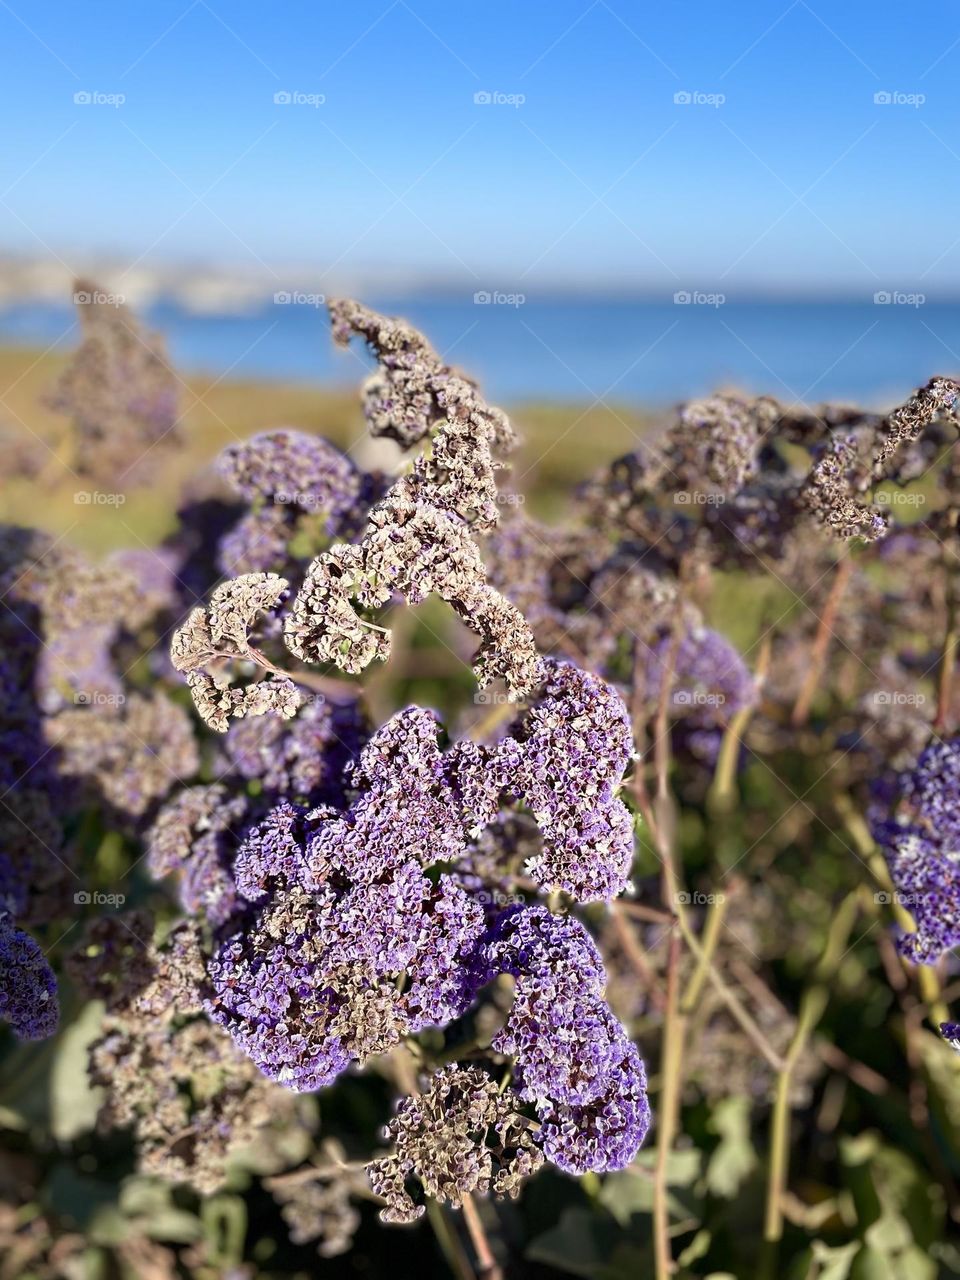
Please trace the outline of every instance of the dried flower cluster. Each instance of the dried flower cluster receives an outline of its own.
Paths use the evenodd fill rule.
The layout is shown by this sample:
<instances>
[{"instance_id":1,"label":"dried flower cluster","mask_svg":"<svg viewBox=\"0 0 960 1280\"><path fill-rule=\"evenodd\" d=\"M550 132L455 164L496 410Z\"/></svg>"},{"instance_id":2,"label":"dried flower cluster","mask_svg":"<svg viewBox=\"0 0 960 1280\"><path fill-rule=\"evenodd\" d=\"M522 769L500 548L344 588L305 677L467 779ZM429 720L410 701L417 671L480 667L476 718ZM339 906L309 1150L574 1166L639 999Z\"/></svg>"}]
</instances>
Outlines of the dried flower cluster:
<instances>
[{"instance_id":1,"label":"dried flower cluster","mask_svg":"<svg viewBox=\"0 0 960 1280\"><path fill-rule=\"evenodd\" d=\"M186 674L198 711L206 723L220 732L226 732L231 718L272 712L288 720L300 706L300 694L290 678L268 671L264 678L245 687L231 686L228 675L211 674L207 667L247 661L257 667L265 665L257 650L251 646L250 632L257 625L259 614L274 612L287 592L288 582L274 573L249 573L223 583L216 588L207 607L195 608L175 634L171 648L171 658L176 669Z\"/></svg>"},{"instance_id":2,"label":"dried flower cluster","mask_svg":"<svg viewBox=\"0 0 960 1280\"><path fill-rule=\"evenodd\" d=\"M50 406L69 416L72 424L71 465L75 475L112 486L123 482L131 472L140 483L146 478L160 446L169 447L179 442L178 383L157 337L144 333L121 299L82 279L76 283L74 295L82 330L82 343L49 397Z\"/></svg>"},{"instance_id":3,"label":"dried flower cluster","mask_svg":"<svg viewBox=\"0 0 960 1280\"><path fill-rule=\"evenodd\" d=\"M373 434L390 434L408 449L429 437L430 451L421 454L372 509L360 542L336 546L313 562L287 620L284 635L293 654L303 660L330 662L349 672L361 672L371 661L389 656L389 634L357 611L378 609L398 595L414 605L433 593L448 601L482 642L474 663L480 686L502 677L513 696L524 697L539 681L538 657L532 635L522 615L489 582L473 533L494 527L498 519L496 479L500 456L513 445L513 432L504 414L487 406L471 383L453 373L411 327L379 316L352 302L337 302L331 308L335 337L345 343L353 333L362 335L379 357L380 372L366 388L365 411Z\"/></svg>"},{"instance_id":4,"label":"dried flower cluster","mask_svg":"<svg viewBox=\"0 0 960 1280\"><path fill-rule=\"evenodd\" d=\"M475 1068L449 1067L435 1074L426 1093L402 1099L384 1135L395 1146L392 1154L369 1165L370 1187L386 1202L380 1218L387 1223L409 1223L423 1214L425 1207L411 1196L408 1183L419 1184L425 1195L458 1208L467 1194L516 1196L523 1180L537 1171L544 1158L531 1133L532 1126L518 1109L521 1100L509 1089L501 1093L494 1081Z\"/></svg>"}]
</instances>

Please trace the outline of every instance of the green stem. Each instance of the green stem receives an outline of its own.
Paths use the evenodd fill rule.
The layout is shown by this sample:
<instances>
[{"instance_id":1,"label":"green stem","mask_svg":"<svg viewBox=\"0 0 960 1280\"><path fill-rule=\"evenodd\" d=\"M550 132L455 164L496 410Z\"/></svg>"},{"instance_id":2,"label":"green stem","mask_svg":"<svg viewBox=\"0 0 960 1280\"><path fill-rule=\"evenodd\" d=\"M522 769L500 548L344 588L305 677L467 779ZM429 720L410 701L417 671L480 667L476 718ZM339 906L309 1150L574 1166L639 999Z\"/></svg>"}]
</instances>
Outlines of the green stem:
<instances>
[{"instance_id":1,"label":"green stem","mask_svg":"<svg viewBox=\"0 0 960 1280\"><path fill-rule=\"evenodd\" d=\"M781 1057L777 1054L735 993L724 980L709 957L705 957L704 949L690 928L685 916L681 912L678 916L679 927L688 946L698 960L706 963L708 979L731 1013L775 1071L779 1071L784 1063Z\"/></svg>"},{"instance_id":2,"label":"green stem","mask_svg":"<svg viewBox=\"0 0 960 1280\"><path fill-rule=\"evenodd\" d=\"M719 895L709 904L702 936L702 949L697 959L697 964L686 988L680 1003L680 1012L689 1015L697 1006L703 986L709 975L713 958L720 936L727 899L725 895Z\"/></svg>"},{"instance_id":3,"label":"green stem","mask_svg":"<svg viewBox=\"0 0 960 1280\"><path fill-rule=\"evenodd\" d=\"M670 1231L668 1197L668 1162L678 1119L682 1073L682 1062L686 1017L680 1010L678 996L679 977L680 939L676 933L670 937L667 977L667 1000L660 1071L660 1094L658 1110L658 1135L654 1181L653 1229L656 1280L670 1280L674 1270Z\"/></svg>"},{"instance_id":4,"label":"green stem","mask_svg":"<svg viewBox=\"0 0 960 1280\"><path fill-rule=\"evenodd\" d=\"M783 1231L783 1197L786 1187L789 1157L790 1095L793 1073L812 1033L822 1017L830 998L830 982L848 948L848 940L859 910L858 894L854 891L844 899L831 922L826 945L811 982L802 996L795 1030L778 1076L772 1123L771 1142L764 1234L767 1250L768 1274L775 1274L776 1248Z\"/></svg>"},{"instance_id":5,"label":"green stem","mask_svg":"<svg viewBox=\"0 0 960 1280\"><path fill-rule=\"evenodd\" d=\"M755 711L757 704L756 700L734 714L723 735L714 776L707 798L708 813L721 815L730 813L737 805L736 778L742 740L748 724ZM771 639L767 636L763 639L756 667L755 676L758 692L764 684L771 656Z\"/></svg>"},{"instance_id":6,"label":"green stem","mask_svg":"<svg viewBox=\"0 0 960 1280\"><path fill-rule=\"evenodd\" d=\"M428 1198L426 1204L426 1213L432 1229L442 1252L453 1274L460 1280L476 1280L475 1273L469 1262L466 1253L443 1208L435 1199Z\"/></svg>"}]
</instances>

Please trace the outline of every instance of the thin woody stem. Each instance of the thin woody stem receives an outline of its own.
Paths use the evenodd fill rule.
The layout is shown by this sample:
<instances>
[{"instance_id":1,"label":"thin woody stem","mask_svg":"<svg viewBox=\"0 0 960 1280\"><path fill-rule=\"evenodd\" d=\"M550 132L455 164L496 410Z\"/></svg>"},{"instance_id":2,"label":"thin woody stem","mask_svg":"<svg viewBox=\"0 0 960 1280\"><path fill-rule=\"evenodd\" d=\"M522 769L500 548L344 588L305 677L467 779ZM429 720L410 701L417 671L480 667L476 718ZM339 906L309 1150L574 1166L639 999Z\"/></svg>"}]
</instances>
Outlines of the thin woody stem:
<instances>
[{"instance_id":1,"label":"thin woody stem","mask_svg":"<svg viewBox=\"0 0 960 1280\"><path fill-rule=\"evenodd\" d=\"M708 811L719 814L728 813L736 804L736 777L742 739L758 703L756 699L734 714L726 728L720 746L715 773L707 799ZM755 670L755 682L758 696L762 689L768 673L772 650L771 636L767 635L762 640Z\"/></svg>"},{"instance_id":2,"label":"thin woody stem","mask_svg":"<svg viewBox=\"0 0 960 1280\"><path fill-rule=\"evenodd\" d=\"M775 1071L779 1071L783 1065L783 1059L776 1052L734 992L724 980L711 960L707 972L708 979L731 1013ZM699 941L693 933L684 915L678 913L678 923L686 943L697 958L701 960L705 953Z\"/></svg>"},{"instance_id":3,"label":"thin woody stem","mask_svg":"<svg viewBox=\"0 0 960 1280\"><path fill-rule=\"evenodd\" d=\"M682 1059L686 1018L679 1008L679 983L680 937L675 933L670 937L667 972L667 1001L660 1069L660 1095L658 1111L658 1135L654 1181L653 1230L656 1280L669 1280L674 1270L670 1233L668 1194L668 1163L678 1119L680 1096Z\"/></svg>"},{"instance_id":4,"label":"thin woody stem","mask_svg":"<svg viewBox=\"0 0 960 1280\"><path fill-rule=\"evenodd\" d=\"M468 1193L462 1199L462 1212L477 1258L477 1275L485 1280L503 1280L503 1273L493 1253L478 1210L472 1196Z\"/></svg>"},{"instance_id":5,"label":"thin woody stem","mask_svg":"<svg viewBox=\"0 0 960 1280\"><path fill-rule=\"evenodd\" d=\"M817 631L811 651L811 660L809 670L795 702L791 716L791 723L796 727L806 724L811 705L821 678L841 601L852 572L852 562L844 547L838 558L831 585L819 622Z\"/></svg>"},{"instance_id":6,"label":"thin woody stem","mask_svg":"<svg viewBox=\"0 0 960 1280\"><path fill-rule=\"evenodd\" d=\"M278 667L257 648L248 645L247 651L243 656L248 657L267 672L291 680L315 691L320 692L334 700L350 701L363 697L364 690L362 686L338 679L303 670L291 671ZM223 658L235 660L237 655L216 655Z\"/></svg>"},{"instance_id":7,"label":"thin woody stem","mask_svg":"<svg viewBox=\"0 0 960 1280\"><path fill-rule=\"evenodd\" d=\"M952 555L955 563L956 553L944 548L944 585L946 605L946 621L944 638L937 673L937 707L933 728L935 732L942 734L948 732L951 723L954 683L960 637L958 630L958 593L956 564L952 565L946 563L948 555ZM950 511L949 518L955 534L958 512Z\"/></svg>"},{"instance_id":8,"label":"thin woody stem","mask_svg":"<svg viewBox=\"0 0 960 1280\"><path fill-rule=\"evenodd\" d=\"M721 894L710 904L702 937L702 948L696 967L684 992L680 1005L681 1012L688 1015L696 1008L704 984L710 972L713 957L720 936L727 898Z\"/></svg>"}]
</instances>

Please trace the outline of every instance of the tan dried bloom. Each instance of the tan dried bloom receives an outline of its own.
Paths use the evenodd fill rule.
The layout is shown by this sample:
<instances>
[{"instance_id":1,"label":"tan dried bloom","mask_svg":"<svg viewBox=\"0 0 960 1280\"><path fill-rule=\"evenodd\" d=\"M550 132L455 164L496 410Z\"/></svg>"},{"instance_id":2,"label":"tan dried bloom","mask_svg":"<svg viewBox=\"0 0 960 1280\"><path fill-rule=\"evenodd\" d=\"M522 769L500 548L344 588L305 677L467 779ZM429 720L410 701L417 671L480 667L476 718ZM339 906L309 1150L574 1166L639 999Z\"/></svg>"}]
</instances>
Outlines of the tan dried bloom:
<instances>
[{"instance_id":1,"label":"tan dried bloom","mask_svg":"<svg viewBox=\"0 0 960 1280\"><path fill-rule=\"evenodd\" d=\"M350 547L336 545L314 561L285 622L285 639L292 653L305 662L332 662L351 674L390 654L390 634L358 612L383 607L397 594L414 605L434 593L450 603L460 617L482 640L474 666L481 685L502 676L514 698L528 694L542 678L534 636L523 615L490 584L473 532L494 527L498 520L496 472L503 465L499 458L515 441L509 421L501 411L487 406L472 383L449 369L421 335L404 322L383 317L351 301L331 303L335 339L345 343L353 333L364 337L380 358L380 373L366 385L366 411L373 434L390 435L408 448L430 437L430 445L371 511L360 543Z\"/></svg>"},{"instance_id":2,"label":"tan dried bloom","mask_svg":"<svg viewBox=\"0 0 960 1280\"><path fill-rule=\"evenodd\" d=\"M426 1195L458 1208L469 1194L516 1197L522 1181L540 1168L544 1158L532 1135L533 1125L518 1111L519 1099L510 1088L501 1093L493 1080L478 1069L451 1066L436 1072L426 1093L403 1099L385 1133L396 1145L393 1153L368 1165L368 1175L372 1190L386 1201L380 1216L385 1223L404 1223L416 1220L425 1210L408 1192L408 1182L419 1181Z\"/></svg>"},{"instance_id":3,"label":"tan dried bloom","mask_svg":"<svg viewBox=\"0 0 960 1280\"><path fill-rule=\"evenodd\" d=\"M888 415L880 426L881 441L874 458L874 474L878 479L885 474L888 464L902 444L916 440L938 415L950 412L956 422L956 404L960 391L960 385L952 379L941 377L934 377L923 387L917 390L911 398Z\"/></svg>"},{"instance_id":4,"label":"tan dried bloom","mask_svg":"<svg viewBox=\"0 0 960 1280\"><path fill-rule=\"evenodd\" d=\"M272 712L286 718L292 717L301 703L301 696L293 681L274 669L251 644L249 633L254 627L260 614L276 608L288 586L287 580L273 573L250 573L221 584L213 593L208 606L194 609L174 635L171 646L171 660L178 670L185 672L198 712L207 724L219 732L226 732L230 719ZM205 669L211 664L250 659L270 672L264 680L243 687L231 685L229 675L221 671L214 675Z\"/></svg>"}]
</instances>

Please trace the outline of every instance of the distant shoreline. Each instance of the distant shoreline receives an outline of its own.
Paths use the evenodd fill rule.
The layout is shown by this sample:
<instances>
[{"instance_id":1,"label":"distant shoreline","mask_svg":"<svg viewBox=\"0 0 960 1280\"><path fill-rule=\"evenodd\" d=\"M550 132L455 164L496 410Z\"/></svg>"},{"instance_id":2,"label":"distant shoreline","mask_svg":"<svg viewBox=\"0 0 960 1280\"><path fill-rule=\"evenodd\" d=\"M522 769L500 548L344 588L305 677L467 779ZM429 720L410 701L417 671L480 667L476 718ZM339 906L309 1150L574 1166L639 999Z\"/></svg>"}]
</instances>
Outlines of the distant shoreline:
<instances>
[{"instance_id":1,"label":"distant shoreline","mask_svg":"<svg viewBox=\"0 0 960 1280\"><path fill-rule=\"evenodd\" d=\"M478 289L477 298L364 296L377 309L404 315L432 337L445 358L479 378L495 403L592 401L662 407L727 386L788 402L854 401L881 409L898 402L934 374L960 374L960 303L927 300L924 296L879 291L880 301L739 301L701 291L678 291L678 301L546 299ZM332 347L323 295L281 291L283 298L240 312L205 314L165 300L134 310L167 339L173 361L180 372L312 386L350 386L369 363L356 345L348 354ZM0 303L0 345L65 352L77 339L76 315L69 302Z\"/></svg>"}]
</instances>

